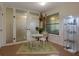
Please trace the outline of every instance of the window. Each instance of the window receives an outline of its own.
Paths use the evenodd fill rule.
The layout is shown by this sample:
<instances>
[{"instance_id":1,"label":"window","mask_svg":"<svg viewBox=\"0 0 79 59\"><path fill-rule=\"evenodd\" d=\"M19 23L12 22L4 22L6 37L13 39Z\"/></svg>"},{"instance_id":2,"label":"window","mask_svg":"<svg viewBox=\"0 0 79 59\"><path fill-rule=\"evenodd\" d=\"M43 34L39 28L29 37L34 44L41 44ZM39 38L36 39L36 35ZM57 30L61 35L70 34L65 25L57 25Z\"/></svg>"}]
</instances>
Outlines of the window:
<instances>
[{"instance_id":1,"label":"window","mask_svg":"<svg viewBox=\"0 0 79 59\"><path fill-rule=\"evenodd\" d=\"M47 16L46 27L46 31L51 34L54 34L59 35L59 13L58 13L51 15Z\"/></svg>"}]
</instances>

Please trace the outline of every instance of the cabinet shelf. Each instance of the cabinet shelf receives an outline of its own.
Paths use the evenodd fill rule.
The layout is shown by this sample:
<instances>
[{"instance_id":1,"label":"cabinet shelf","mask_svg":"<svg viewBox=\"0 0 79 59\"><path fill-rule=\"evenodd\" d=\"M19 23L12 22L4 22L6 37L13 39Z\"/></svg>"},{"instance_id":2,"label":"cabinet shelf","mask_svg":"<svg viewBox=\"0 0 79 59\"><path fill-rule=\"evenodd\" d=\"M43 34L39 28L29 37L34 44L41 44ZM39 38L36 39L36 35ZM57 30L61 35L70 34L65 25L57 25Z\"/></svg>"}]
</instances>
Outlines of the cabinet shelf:
<instances>
[{"instance_id":1,"label":"cabinet shelf","mask_svg":"<svg viewBox=\"0 0 79 59\"><path fill-rule=\"evenodd\" d=\"M69 25L76 25L76 23L66 23Z\"/></svg>"},{"instance_id":2,"label":"cabinet shelf","mask_svg":"<svg viewBox=\"0 0 79 59\"><path fill-rule=\"evenodd\" d=\"M63 40L69 42L74 43L74 40L73 40L65 39L67 40Z\"/></svg>"},{"instance_id":3,"label":"cabinet shelf","mask_svg":"<svg viewBox=\"0 0 79 59\"><path fill-rule=\"evenodd\" d=\"M73 34L77 32L75 31L67 31L67 33Z\"/></svg>"},{"instance_id":4,"label":"cabinet shelf","mask_svg":"<svg viewBox=\"0 0 79 59\"><path fill-rule=\"evenodd\" d=\"M76 25L76 23L66 23L68 24L63 24L66 25Z\"/></svg>"}]
</instances>

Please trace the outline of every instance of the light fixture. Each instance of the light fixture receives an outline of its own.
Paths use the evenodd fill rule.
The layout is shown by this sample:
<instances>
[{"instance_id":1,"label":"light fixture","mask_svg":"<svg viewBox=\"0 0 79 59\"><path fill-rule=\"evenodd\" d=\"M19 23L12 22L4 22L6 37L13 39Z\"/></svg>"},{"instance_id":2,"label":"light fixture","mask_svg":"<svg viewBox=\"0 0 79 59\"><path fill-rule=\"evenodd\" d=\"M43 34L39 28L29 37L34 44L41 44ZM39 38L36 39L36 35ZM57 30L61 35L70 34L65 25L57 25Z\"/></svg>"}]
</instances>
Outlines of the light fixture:
<instances>
[{"instance_id":1,"label":"light fixture","mask_svg":"<svg viewBox=\"0 0 79 59\"><path fill-rule=\"evenodd\" d=\"M67 16L71 18L74 16Z\"/></svg>"},{"instance_id":2,"label":"light fixture","mask_svg":"<svg viewBox=\"0 0 79 59\"><path fill-rule=\"evenodd\" d=\"M39 4L42 6L43 6L47 3L45 2L40 2Z\"/></svg>"},{"instance_id":3,"label":"light fixture","mask_svg":"<svg viewBox=\"0 0 79 59\"><path fill-rule=\"evenodd\" d=\"M51 21L52 19L54 22L55 18L56 17L51 17Z\"/></svg>"}]
</instances>

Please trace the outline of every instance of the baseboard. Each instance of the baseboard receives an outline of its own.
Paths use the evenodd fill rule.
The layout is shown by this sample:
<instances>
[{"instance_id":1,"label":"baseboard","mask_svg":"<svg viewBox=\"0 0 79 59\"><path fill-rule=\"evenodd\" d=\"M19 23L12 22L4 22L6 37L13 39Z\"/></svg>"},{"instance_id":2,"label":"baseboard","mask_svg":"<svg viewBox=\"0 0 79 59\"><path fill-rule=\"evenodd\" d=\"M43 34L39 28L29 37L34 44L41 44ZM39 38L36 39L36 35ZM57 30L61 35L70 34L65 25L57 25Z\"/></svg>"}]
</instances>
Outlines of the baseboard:
<instances>
[{"instance_id":1,"label":"baseboard","mask_svg":"<svg viewBox=\"0 0 79 59\"><path fill-rule=\"evenodd\" d=\"M50 42L58 45L64 47L64 46L55 42L53 42L49 40L48 41Z\"/></svg>"},{"instance_id":2,"label":"baseboard","mask_svg":"<svg viewBox=\"0 0 79 59\"><path fill-rule=\"evenodd\" d=\"M18 42L8 43L4 46L9 46L19 44L27 42L28 41L22 41Z\"/></svg>"}]
</instances>

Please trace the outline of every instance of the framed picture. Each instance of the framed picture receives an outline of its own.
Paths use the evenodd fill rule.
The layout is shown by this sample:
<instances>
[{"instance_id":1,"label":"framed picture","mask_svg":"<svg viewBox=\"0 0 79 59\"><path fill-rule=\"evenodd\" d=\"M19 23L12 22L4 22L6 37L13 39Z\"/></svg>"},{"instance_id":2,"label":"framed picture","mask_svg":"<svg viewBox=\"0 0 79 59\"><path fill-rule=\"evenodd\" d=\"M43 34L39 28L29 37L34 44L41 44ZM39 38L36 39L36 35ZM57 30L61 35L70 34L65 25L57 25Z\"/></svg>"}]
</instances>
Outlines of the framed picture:
<instances>
[{"instance_id":1,"label":"framed picture","mask_svg":"<svg viewBox=\"0 0 79 59\"><path fill-rule=\"evenodd\" d=\"M53 34L59 35L59 13L57 13L47 16L46 25L46 30L48 33Z\"/></svg>"}]
</instances>

